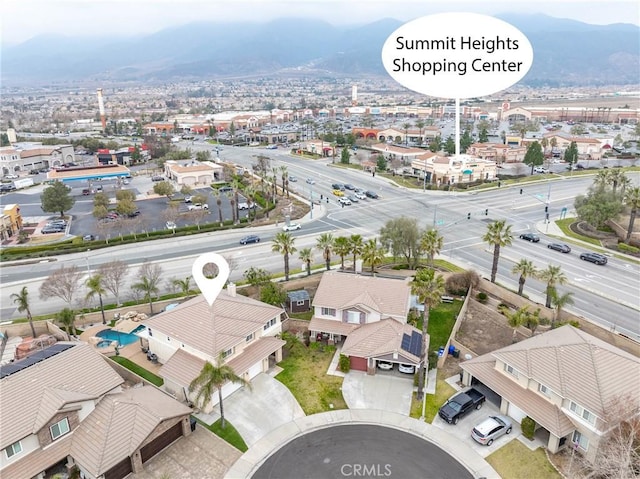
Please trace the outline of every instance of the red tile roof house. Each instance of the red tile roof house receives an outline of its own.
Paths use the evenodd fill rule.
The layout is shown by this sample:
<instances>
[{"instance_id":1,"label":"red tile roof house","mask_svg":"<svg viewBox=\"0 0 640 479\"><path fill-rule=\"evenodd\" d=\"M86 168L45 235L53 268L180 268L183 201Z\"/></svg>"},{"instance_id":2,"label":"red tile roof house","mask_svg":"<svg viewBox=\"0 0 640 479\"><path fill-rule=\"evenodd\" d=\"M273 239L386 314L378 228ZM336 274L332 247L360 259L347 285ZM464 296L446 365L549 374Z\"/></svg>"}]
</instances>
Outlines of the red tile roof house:
<instances>
[{"instance_id":1,"label":"red tile roof house","mask_svg":"<svg viewBox=\"0 0 640 479\"><path fill-rule=\"evenodd\" d=\"M420 347L422 340L422 333L407 323L407 317L410 307L411 293L408 279L395 279L329 271L324 273L313 300L314 314L309 325L311 340L326 339L332 343L339 343L343 341L341 353L349 357L351 368L375 374L377 361L411 364L416 366L420 364Z\"/></svg>"},{"instance_id":2,"label":"red tile roof house","mask_svg":"<svg viewBox=\"0 0 640 479\"><path fill-rule=\"evenodd\" d=\"M464 384L468 385L479 381L501 396L501 413L508 415L519 422L527 415L536 422L536 436L545 438L548 450L553 453L573 445L591 462L595 458L604 434L613 426L607 423L615 402L624 397L637 416L640 410L640 359L576 328L567 325L461 363Z\"/></svg>"},{"instance_id":3,"label":"red tile roof house","mask_svg":"<svg viewBox=\"0 0 640 479\"><path fill-rule=\"evenodd\" d=\"M147 326L150 351L157 355L159 362L163 364L158 373L164 380L163 388L180 401L193 402L196 394L188 391L189 385L202 369L206 361L216 363L221 352L225 363L231 367L237 375L249 381L260 373L265 372L273 365L282 360L282 348L286 342L277 337L282 331L283 309L237 294L233 283L217 297L211 308L202 295L183 303L175 308L157 315L143 322ZM241 384L227 383L222 388L223 399L240 388ZM203 412L208 414L218 402L217 392Z\"/></svg>"},{"instance_id":4,"label":"red tile roof house","mask_svg":"<svg viewBox=\"0 0 640 479\"><path fill-rule=\"evenodd\" d=\"M29 357L0 367L0 478L9 479L42 478L47 474L77 466L86 479L102 478L115 479L127 476L131 472L141 472L145 462L181 436L190 434L189 408L153 386L130 385L108 364L108 360L86 343L59 342Z\"/></svg>"}]
</instances>

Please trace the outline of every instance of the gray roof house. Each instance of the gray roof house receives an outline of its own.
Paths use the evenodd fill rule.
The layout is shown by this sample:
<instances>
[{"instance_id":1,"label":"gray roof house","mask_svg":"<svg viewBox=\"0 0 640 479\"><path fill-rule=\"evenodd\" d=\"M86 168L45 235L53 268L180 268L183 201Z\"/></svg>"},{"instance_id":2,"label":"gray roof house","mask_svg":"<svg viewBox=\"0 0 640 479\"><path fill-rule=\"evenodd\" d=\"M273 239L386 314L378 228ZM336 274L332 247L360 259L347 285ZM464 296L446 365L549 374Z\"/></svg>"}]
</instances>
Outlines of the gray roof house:
<instances>
[{"instance_id":1,"label":"gray roof house","mask_svg":"<svg viewBox=\"0 0 640 479\"><path fill-rule=\"evenodd\" d=\"M546 438L549 451L554 452L573 444L589 461L595 458L603 436L610 427L610 413L616 402L623 400L637 412L640 407L640 359L579 329L567 325L469 360L462 363L463 382L468 385L479 381L501 396L501 412L520 422L527 415L536 422L536 435Z\"/></svg>"}]
</instances>

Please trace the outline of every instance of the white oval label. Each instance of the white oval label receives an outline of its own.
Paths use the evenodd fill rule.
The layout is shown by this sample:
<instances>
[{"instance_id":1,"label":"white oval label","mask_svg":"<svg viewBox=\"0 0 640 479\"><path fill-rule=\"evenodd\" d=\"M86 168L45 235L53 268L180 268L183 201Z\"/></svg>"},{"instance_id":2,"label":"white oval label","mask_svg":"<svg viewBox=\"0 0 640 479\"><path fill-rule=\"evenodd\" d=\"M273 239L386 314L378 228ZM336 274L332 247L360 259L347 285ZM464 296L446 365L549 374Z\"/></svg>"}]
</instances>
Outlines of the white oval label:
<instances>
[{"instance_id":1,"label":"white oval label","mask_svg":"<svg viewBox=\"0 0 640 479\"><path fill-rule=\"evenodd\" d=\"M432 96L446 98L467 98L485 96L505 89L521 80L531 67L533 59L533 49L528 39L520 30L505 22L490 16L473 13L442 13L419 18L403 25L389 36L382 49L382 60L386 70L399 83L414 91Z\"/></svg>"}]
</instances>

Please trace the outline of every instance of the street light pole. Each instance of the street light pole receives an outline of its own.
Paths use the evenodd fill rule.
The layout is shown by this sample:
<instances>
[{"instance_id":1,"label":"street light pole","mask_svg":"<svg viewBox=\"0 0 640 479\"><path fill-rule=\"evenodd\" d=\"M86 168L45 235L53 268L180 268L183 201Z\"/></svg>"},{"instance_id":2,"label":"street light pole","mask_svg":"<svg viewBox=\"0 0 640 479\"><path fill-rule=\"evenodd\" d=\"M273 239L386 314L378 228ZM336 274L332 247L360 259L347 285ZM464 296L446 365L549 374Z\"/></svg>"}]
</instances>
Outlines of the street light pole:
<instances>
[{"instance_id":1,"label":"street light pole","mask_svg":"<svg viewBox=\"0 0 640 479\"><path fill-rule=\"evenodd\" d=\"M90 267L89 258L90 249L87 249L86 259L87 265L87 274L90 275L91 273Z\"/></svg>"},{"instance_id":2,"label":"street light pole","mask_svg":"<svg viewBox=\"0 0 640 479\"><path fill-rule=\"evenodd\" d=\"M310 184L310 219L313 219L313 211L314 207L313 198L313 184Z\"/></svg>"}]
</instances>

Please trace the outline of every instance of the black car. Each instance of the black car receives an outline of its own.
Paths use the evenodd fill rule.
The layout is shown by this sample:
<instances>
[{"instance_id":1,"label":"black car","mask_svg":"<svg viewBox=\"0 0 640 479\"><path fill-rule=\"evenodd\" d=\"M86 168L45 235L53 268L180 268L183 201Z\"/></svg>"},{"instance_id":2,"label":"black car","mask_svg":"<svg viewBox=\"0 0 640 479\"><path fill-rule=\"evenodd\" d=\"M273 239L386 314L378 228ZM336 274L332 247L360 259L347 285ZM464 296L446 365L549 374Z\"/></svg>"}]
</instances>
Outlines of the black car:
<instances>
[{"instance_id":1,"label":"black car","mask_svg":"<svg viewBox=\"0 0 640 479\"><path fill-rule=\"evenodd\" d=\"M365 192L365 194L368 198L377 199L379 198L378 194L376 192L369 190Z\"/></svg>"},{"instance_id":2,"label":"black car","mask_svg":"<svg viewBox=\"0 0 640 479\"><path fill-rule=\"evenodd\" d=\"M568 245L559 243L550 243L549 245L548 243L548 248L554 250L564 253L570 253L571 249Z\"/></svg>"},{"instance_id":3,"label":"black car","mask_svg":"<svg viewBox=\"0 0 640 479\"><path fill-rule=\"evenodd\" d=\"M260 240L259 236L255 235L249 235L240 239L240 244L244 245L252 243L258 243L261 241Z\"/></svg>"},{"instance_id":4,"label":"black car","mask_svg":"<svg viewBox=\"0 0 640 479\"><path fill-rule=\"evenodd\" d=\"M343 184L339 183L334 183L333 182L332 187L334 190L345 191L345 187Z\"/></svg>"},{"instance_id":5,"label":"black car","mask_svg":"<svg viewBox=\"0 0 640 479\"><path fill-rule=\"evenodd\" d=\"M596 253L589 252L580 254L580 259L586 261L591 262L598 265L603 265L607 264L608 260L607 259L604 255Z\"/></svg>"},{"instance_id":6,"label":"black car","mask_svg":"<svg viewBox=\"0 0 640 479\"><path fill-rule=\"evenodd\" d=\"M348 190L355 190L355 186L351 184L348 184L348 183L343 186Z\"/></svg>"},{"instance_id":7,"label":"black car","mask_svg":"<svg viewBox=\"0 0 640 479\"><path fill-rule=\"evenodd\" d=\"M540 237L535 234L531 233L520 234L519 238L522 239L532 242L536 243L540 241Z\"/></svg>"}]
</instances>

